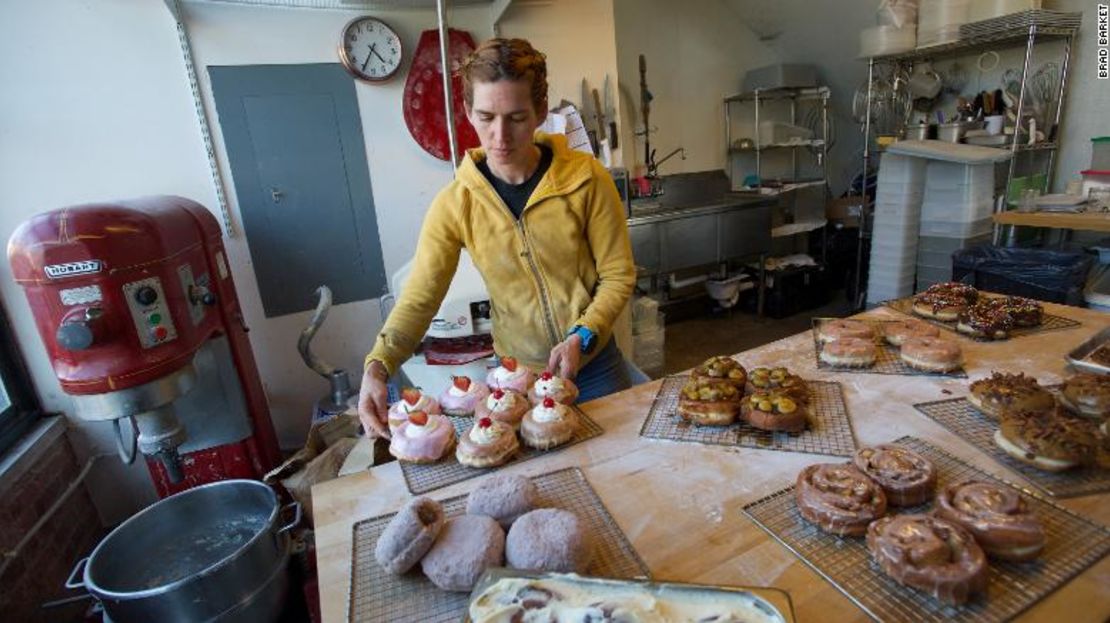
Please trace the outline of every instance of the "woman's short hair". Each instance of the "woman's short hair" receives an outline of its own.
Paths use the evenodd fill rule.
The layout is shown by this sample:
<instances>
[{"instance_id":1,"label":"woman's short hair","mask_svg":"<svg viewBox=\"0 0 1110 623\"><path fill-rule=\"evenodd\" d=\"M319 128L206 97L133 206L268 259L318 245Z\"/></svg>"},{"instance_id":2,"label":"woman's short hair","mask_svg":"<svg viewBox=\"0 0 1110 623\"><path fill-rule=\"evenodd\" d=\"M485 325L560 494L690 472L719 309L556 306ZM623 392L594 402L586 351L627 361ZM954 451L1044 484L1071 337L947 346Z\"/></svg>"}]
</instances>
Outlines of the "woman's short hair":
<instances>
[{"instance_id":1,"label":"woman's short hair","mask_svg":"<svg viewBox=\"0 0 1110 623\"><path fill-rule=\"evenodd\" d=\"M533 48L527 40L516 38L511 39L493 38L484 42L465 59L459 68L463 82L465 103L469 109L473 104L473 85L477 82L496 82L501 80L526 81L530 82L531 100L537 112L546 111L548 86L545 55Z\"/></svg>"}]
</instances>

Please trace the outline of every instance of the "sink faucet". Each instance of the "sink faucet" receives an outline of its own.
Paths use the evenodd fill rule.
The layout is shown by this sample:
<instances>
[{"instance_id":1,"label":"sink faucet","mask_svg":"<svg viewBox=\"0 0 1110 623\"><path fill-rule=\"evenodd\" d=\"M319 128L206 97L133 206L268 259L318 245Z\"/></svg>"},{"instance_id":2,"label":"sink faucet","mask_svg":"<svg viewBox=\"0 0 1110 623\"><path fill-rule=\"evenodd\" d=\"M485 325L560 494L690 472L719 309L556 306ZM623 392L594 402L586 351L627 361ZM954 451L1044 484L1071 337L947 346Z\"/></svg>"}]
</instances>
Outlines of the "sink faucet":
<instances>
[{"instance_id":1,"label":"sink faucet","mask_svg":"<svg viewBox=\"0 0 1110 623\"><path fill-rule=\"evenodd\" d=\"M653 177L657 175L659 166L677 154L681 154L682 161L686 159L685 149L683 147L679 147L667 154L657 161L655 159L655 150L652 151L650 160L648 164L648 174Z\"/></svg>"}]
</instances>

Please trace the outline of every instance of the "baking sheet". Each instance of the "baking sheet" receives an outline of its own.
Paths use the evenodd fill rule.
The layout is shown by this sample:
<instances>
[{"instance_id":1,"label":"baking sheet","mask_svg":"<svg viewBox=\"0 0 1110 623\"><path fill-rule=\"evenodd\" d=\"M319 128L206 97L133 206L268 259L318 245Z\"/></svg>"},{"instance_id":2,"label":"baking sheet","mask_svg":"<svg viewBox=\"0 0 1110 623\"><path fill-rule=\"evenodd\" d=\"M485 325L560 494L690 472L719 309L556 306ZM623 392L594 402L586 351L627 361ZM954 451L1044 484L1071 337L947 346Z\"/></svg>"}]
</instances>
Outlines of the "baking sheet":
<instances>
[{"instance_id":1,"label":"baking sheet","mask_svg":"<svg viewBox=\"0 0 1110 623\"><path fill-rule=\"evenodd\" d=\"M411 493L420 494L438 489L492 472L507 466L526 461L547 454L558 451L602 434L604 430L576 406L572 406L579 416L579 426L569 442L548 450L539 450L526 446L521 440L520 448L515 455L502 465L485 468L476 468L465 466L458 462L453 452L439 462L431 464L419 464L401 461L401 469L406 485ZM468 433L476 420L471 416L446 416L451 420L459 437Z\"/></svg>"},{"instance_id":2,"label":"baking sheet","mask_svg":"<svg viewBox=\"0 0 1110 623\"><path fill-rule=\"evenodd\" d=\"M857 447L840 383L825 381L807 381L814 404L815 415L808 428L800 433L773 432L761 430L741 422L726 426L698 426L685 421L677 414L679 395L689 376L671 376L664 379L640 431L642 437L697 443L843 456L851 456Z\"/></svg>"},{"instance_id":3,"label":"baking sheet","mask_svg":"<svg viewBox=\"0 0 1110 623\"><path fill-rule=\"evenodd\" d=\"M975 337L958 332L956 328L956 322L946 322L931 318L919 316L912 311L913 297L902 298L884 302L883 305L909 316L924 321L968 339L985 342L998 341L1006 341ZM1042 325L1034 327L1015 328L1011 330L1007 339L1011 339L1041 332L1074 328L1083 324L1078 321L1044 312ZM999 295L986 295L993 298Z\"/></svg>"},{"instance_id":4,"label":"baking sheet","mask_svg":"<svg viewBox=\"0 0 1110 623\"><path fill-rule=\"evenodd\" d=\"M443 591L435 587L417 568L400 577L383 572L374 558L374 548L379 537L396 512L358 522L353 527L353 548L348 620L354 623L457 623L465 615L470 597L468 593ZM568 468L533 477L540 494L540 507L569 509L586 523L594 537L595 557L588 570L589 575L634 579L650 577L648 569L579 468ZM442 501L447 518L464 514L467 495L460 495Z\"/></svg>"},{"instance_id":5,"label":"baking sheet","mask_svg":"<svg viewBox=\"0 0 1110 623\"><path fill-rule=\"evenodd\" d=\"M914 404L915 408L976 447L996 461L1010 469L1019 473L1043 491L1055 497L1072 497L1110 491L1110 470L1082 467L1058 473L1046 472L1015 459L998 448L992 439L1000 424L981 413L964 397Z\"/></svg>"},{"instance_id":6,"label":"baking sheet","mask_svg":"<svg viewBox=\"0 0 1110 623\"><path fill-rule=\"evenodd\" d=\"M1096 353L1110 358L1110 326L1092 336L1067 354L1066 359L1074 367L1083 371L1099 374L1110 375L1110 364L1105 364L1093 357Z\"/></svg>"},{"instance_id":7,"label":"baking sheet","mask_svg":"<svg viewBox=\"0 0 1110 623\"><path fill-rule=\"evenodd\" d=\"M901 359L899 349L885 342L885 338L880 342L883 324L897 321L890 320L856 319L851 320L872 324L876 331L877 352L875 365L868 367L859 367L837 366L826 363L820 359L820 352L824 345L818 337L819 326L826 321L842 319L814 317L812 321L812 330L817 368L852 373L943 377L968 378L963 366L947 372L931 372L917 369L910 366Z\"/></svg>"},{"instance_id":8,"label":"baking sheet","mask_svg":"<svg viewBox=\"0 0 1110 623\"><path fill-rule=\"evenodd\" d=\"M997 479L923 440L906 436L895 442L919 452L934 463L938 471L938 489L951 482L968 479L993 480L1022 490L1028 505L1042 520L1046 536L1046 548L1037 562L1011 563L991 560L987 592L965 605L958 607L943 604L924 592L897 584L872 564L863 537L838 537L821 531L801 517L794 501L794 487L790 486L745 506L743 512L876 620L896 622L943 622L955 620L983 623L993 623L1009 620L1024 611L1110 552L1110 529L1096 524L1027 490ZM928 512L931 503L902 510L898 513Z\"/></svg>"}]
</instances>

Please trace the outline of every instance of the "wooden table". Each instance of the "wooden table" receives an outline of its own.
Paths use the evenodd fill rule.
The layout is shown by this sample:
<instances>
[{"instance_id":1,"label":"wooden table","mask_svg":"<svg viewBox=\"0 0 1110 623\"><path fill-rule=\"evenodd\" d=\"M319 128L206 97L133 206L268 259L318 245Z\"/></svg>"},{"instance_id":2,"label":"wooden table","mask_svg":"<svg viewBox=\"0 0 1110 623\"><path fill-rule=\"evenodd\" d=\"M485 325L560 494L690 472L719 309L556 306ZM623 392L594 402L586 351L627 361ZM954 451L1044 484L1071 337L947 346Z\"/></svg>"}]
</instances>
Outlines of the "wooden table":
<instances>
[{"instance_id":1,"label":"wooden table","mask_svg":"<svg viewBox=\"0 0 1110 623\"><path fill-rule=\"evenodd\" d=\"M789 591L799 621L869 621L864 612L741 513L742 506L792 483L800 469L812 463L841 460L825 456L645 439L637 435L660 384L659 380L583 405L583 410L606 429L603 436L506 469L531 476L570 466L579 466L657 579L718 584L773 586ZM785 365L807 378L841 381L859 444L880 444L909 434L927 440L994 475L1017 482L1026 481L913 408L912 404L967 394L968 379L840 373L816 369L811 335L808 331L738 355L747 367ZM346 621L353 522L394 511L410 498L396 461L362 473L319 484L313 490L322 618L328 623ZM1056 383L1066 374L1063 355L1096 331L1110 324L1110 314L1049 304L1045 310L1083 322L1078 328L1045 332L997 343L981 343L960 338L971 379L989 375L991 370L1034 373L1042 383ZM1105 621L1110 619L1110 557L1106 557L1026 612L1021 621ZM1110 493L1062 500L1060 504L1103 525L1110 524ZM469 491L480 479L474 479L432 492L440 500ZM864 317L905 317L882 307Z\"/></svg>"},{"instance_id":2,"label":"wooden table","mask_svg":"<svg viewBox=\"0 0 1110 623\"><path fill-rule=\"evenodd\" d=\"M1110 232L1110 213L1104 212L1070 213L1059 213L1039 212L1025 213L1014 211L1007 211L993 214L995 224L1064 229L1106 232Z\"/></svg>"}]
</instances>

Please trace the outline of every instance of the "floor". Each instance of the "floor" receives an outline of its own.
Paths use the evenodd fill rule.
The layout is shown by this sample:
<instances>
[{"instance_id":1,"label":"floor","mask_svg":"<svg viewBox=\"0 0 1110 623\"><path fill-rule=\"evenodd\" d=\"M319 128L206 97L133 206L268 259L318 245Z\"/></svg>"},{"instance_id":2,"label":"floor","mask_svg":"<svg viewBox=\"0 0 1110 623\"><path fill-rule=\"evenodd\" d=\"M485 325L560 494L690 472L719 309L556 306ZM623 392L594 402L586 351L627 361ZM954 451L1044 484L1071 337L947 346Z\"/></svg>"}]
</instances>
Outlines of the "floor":
<instances>
[{"instance_id":1,"label":"floor","mask_svg":"<svg viewBox=\"0 0 1110 623\"><path fill-rule=\"evenodd\" d=\"M753 314L736 311L731 313L721 312L666 324L664 347L665 355L665 374L672 374L694 367L711 356L725 354L734 354L760 346L811 328L811 318L817 316L842 317L851 313L846 297L841 293L829 303L821 307L781 319L759 318Z\"/></svg>"}]
</instances>

